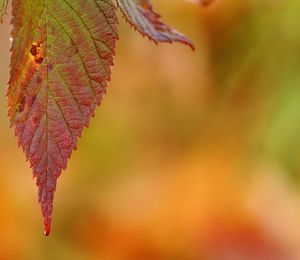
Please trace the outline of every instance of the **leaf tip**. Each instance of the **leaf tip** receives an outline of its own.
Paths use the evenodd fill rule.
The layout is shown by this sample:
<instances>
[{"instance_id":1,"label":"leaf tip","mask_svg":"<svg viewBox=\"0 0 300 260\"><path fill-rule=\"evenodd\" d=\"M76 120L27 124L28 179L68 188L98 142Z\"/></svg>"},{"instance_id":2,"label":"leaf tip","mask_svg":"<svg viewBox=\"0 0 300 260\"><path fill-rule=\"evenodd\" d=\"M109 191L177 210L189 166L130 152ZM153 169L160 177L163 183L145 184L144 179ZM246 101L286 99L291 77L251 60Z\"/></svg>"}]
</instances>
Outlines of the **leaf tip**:
<instances>
[{"instance_id":1,"label":"leaf tip","mask_svg":"<svg viewBox=\"0 0 300 260\"><path fill-rule=\"evenodd\" d=\"M49 236L51 231L51 212L49 213L48 211L46 214L44 210L41 211L43 211L44 223L44 234L45 236Z\"/></svg>"},{"instance_id":2,"label":"leaf tip","mask_svg":"<svg viewBox=\"0 0 300 260\"><path fill-rule=\"evenodd\" d=\"M50 235L51 227L50 228L50 223L45 223L44 235L47 237Z\"/></svg>"},{"instance_id":3,"label":"leaf tip","mask_svg":"<svg viewBox=\"0 0 300 260\"><path fill-rule=\"evenodd\" d=\"M183 43L189 47L191 47L189 48L193 51L196 51L195 45L194 44L191 40L187 39L187 40L183 42Z\"/></svg>"}]
</instances>

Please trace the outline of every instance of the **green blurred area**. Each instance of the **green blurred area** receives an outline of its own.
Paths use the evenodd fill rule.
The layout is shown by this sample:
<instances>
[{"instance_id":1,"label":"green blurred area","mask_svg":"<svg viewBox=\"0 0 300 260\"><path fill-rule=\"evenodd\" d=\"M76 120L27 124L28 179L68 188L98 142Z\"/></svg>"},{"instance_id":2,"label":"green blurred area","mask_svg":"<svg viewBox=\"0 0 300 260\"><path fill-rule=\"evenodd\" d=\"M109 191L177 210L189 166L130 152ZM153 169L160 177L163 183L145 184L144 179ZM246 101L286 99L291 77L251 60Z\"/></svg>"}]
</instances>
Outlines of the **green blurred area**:
<instances>
[{"instance_id":1,"label":"green blurred area","mask_svg":"<svg viewBox=\"0 0 300 260\"><path fill-rule=\"evenodd\" d=\"M119 42L109 89L89 128L85 130L76 151L69 162L68 168L59 179L55 200L52 234L48 239L42 235L42 219L37 200L37 190L28 165L16 143L6 115L5 87L9 72L9 17L0 28L0 141L0 172L0 259L80 259L137 260L300 260L300 196L299 192L300 150L300 32L300 2L296 0L221 0L212 9L202 9L189 1L157 0L154 3L166 22L189 36L195 43L196 53L178 44L162 44L157 46L130 29L121 18Z\"/></svg>"}]
</instances>

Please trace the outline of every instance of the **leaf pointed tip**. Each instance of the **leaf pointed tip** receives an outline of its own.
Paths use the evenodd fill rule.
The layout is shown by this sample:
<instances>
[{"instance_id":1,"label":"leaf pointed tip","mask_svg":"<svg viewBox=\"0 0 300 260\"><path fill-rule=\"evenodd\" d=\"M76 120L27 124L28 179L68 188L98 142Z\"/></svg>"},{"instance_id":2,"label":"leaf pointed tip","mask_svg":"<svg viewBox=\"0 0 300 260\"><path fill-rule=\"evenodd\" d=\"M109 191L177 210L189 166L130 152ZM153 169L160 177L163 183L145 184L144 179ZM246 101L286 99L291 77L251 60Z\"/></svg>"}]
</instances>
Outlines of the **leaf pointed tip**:
<instances>
[{"instance_id":1,"label":"leaf pointed tip","mask_svg":"<svg viewBox=\"0 0 300 260\"><path fill-rule=\"evenodd\" d=\"M45 223L45 227L44 234L47 238L50 234L51 228L50 226L50 223Z\"/></svg>"},{"instance_id":2,"label":"leaf pointed tip","mask_svg":"<svg viewBox=\"0 0 300 260\"><path fill-rule=\"evenodd\" d=\"M51 216L47 216L49 215L45 216L44 214L44 234L47 238L50 234L51 232Z\"/></svg>"},{"instance_id":3,"label":"leaf pointed tip","mask_svg":"<svg viewBox=\"0 0 300 260\"><path fill-rule=\"evenodd\" d=\"M188 39L189 40L184 41L183 43L189 47L191 47L189 48L193 51L196 51L195 44L194 46L193 42Z\"/></svg>"}]
</instances>

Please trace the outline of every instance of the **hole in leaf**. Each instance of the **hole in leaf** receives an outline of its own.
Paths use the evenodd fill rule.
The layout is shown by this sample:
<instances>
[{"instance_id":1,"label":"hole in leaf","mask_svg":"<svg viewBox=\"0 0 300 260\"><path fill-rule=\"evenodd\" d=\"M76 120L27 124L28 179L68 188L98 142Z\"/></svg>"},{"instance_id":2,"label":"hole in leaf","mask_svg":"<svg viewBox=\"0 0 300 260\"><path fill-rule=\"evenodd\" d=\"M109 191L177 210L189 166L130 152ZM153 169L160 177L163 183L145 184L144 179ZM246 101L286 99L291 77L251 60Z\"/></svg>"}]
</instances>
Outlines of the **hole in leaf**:
<instances>
[{"instance_id":1,"label":"hole in leaf","mask_svg":"<svg viewBox=\"0 0 300 260\"><path fill-rule=\"evenodd\" d=\"M32 46L30 50L31 55L33 56L37 56L37 55L39 52L40 45L38 43L37 45L33 44L32 45Z\"/></svg>"},{"instance_id":2,"label":"hole in leaf","mask_svg":"<svg viewBox=\"0 0 300 260\"><path fill-rule=\"evenodd\" d=\"M43 62L44 58L42 57L38 58L36 58L35 61L36 63L41 64Z\"/></svg>"},{"instance_id":3,"label":"hole in leaf","mask_svg":"<svg viewBox=\"0 0 300 260\"><path fill-rule=\"evenodd\" d=\"M26 96L25 98L25 96L21 99L20 103L17 104L17 109L15 110L19 113L23 112L25 107Z\"/></svg>"},{"instance_id":4,"label":"hole in leaf","mask_svg":"<svg viewBox=\"0 0 300 260\"><path fill-rule=\"evenodd\" d=\"M40 43L35 44L33 43L31 48L30 50L30 54L34 57L34 61L39 64L41 64L42 63L44 59L42 55L41 54L41 47Z\"/></svg>"}]
</instances>

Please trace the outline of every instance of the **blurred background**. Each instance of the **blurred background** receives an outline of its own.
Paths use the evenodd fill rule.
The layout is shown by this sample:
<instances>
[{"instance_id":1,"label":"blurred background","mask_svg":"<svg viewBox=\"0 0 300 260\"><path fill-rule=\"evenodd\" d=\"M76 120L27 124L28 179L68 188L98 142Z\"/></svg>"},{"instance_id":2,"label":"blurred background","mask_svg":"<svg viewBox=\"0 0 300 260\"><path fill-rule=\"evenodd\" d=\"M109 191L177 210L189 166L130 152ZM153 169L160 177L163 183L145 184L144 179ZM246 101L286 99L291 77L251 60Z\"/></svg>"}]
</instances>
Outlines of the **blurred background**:
<instances>
[{"instance_id":1,"label":"blurred background","mask_svg":"<svg viewBox=\"0 0 300 260\"><path fill-rule=\"evenodd\" d=\"M157 46L130 29L120 16L120 39L108 93L91 124L84 132L77 151L73 155L66 170L59 179L54 205L52 235L46 239L43 235L43 221L37 201L37 191L29 166L17 145L6 115L5 89L9 71L9 16L0 27L0 210L0 259L93 259L116 260L300 260L300 52L300 0L221 0L210 8L203 8L192 1L174 0L152 0L155 7L163 16L163 20L190 37L195 43L196 53L179 44L161 44Z\"/></svg>"}]
</instances>

